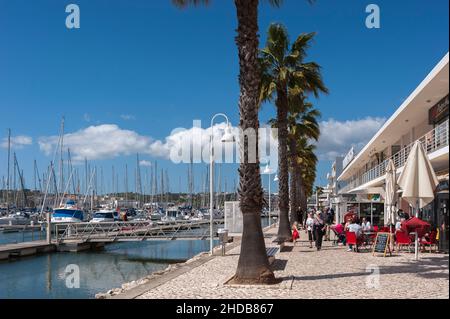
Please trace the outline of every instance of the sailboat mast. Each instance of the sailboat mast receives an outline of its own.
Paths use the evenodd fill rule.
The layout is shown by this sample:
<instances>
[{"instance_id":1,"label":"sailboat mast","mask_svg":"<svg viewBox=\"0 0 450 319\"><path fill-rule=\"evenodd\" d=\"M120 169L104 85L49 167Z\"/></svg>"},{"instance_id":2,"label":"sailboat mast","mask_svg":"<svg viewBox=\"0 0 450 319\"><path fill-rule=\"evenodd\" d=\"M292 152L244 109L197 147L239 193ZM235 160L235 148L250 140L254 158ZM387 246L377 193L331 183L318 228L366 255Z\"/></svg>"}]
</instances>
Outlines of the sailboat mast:
<instances>
[{"instance_id":1,"label":"sailboat mast","mask_svg":"<svg viewBox=\"0 0 450 319\"><path fill-rule=\"evenodd\" d=\"M164 171L165 170L161 169L161 202L164 202L164 189L165 191L164 184Z\"/></svg>"},{"instance_id":2,"label":"sailboat mast","mask_svg":"<svg viewBox=\"0 0 450 319\"><path fill-rule=\"evenodd\" d=\"M10 159L11 141L11 129L8 129L8 150L7 169L7 188L6 199L7 211L9 211L9 201L10 183Z\"/></svg>"},{"instance_id":3,"label":"sailboat mast","mask_svg":"<svg viewBox=\"0 0 450 319\"><path fill-rule=\"evenodd\" d=\"M170 197L169 199L170 193L170 188L168 172L167 168L165 173L166 179L166 201L169 202L170 202Z\"/></svg>"},{"instance_id":4,"label":"sailboat mast","mask_svg":"<svg viewBox=\"0 0 450 319\"><path fill-rule=\"evenodd\" d=\"M157 165L157 161L155 161L155 166L154 170L155 178L154 176L155 182L154 180L155 192L156 200L159 201L158 192L158 176Z\"/></svg>"},{"instance_id":5,"label":"sailboat mast","mask_svg":"<svg viewBox=\"0 0 450 319\"><path fill-rule=\"evenodd\" d=\"M84 184L85 192L87 192L88 184L88 169L87 158L85 158L85 182Z\"/></svg>"},{"instance_id":6,"label":"sailboat mast","mask_svg":"<svg viewBox=\"0 0 450 319\"><path fill-rule=\"evenodd\" d=\"M129 192L128 187L128 166L129 165L125 164L125 198L127 203L128 201L128 190Z\"/></svg>"},{"instance_id":7,"label":"sailboat mast","mask_svg":"<svg viewBox=\"0 0 450 319\"><path fill-rule=\"evenodd\" d=\"M112 193L111 191L113 197L114 195L115 197L115 173L114 166L112 166Z\"/></svg>"},{"instance_id":8,"label":"sailboat mast","mask_svg":"<svg viewBox=\"0 0 450 319\"><path fill-rule=\"evenodd\" d=\"M150 167L150 194L151 210L153 210L154 194L154 172L153 167Z\"/></svg>"},{"instance_id":9,"label":"sailboat mast","mask_svg":"<svg viewBox=\"0 0 450 319\"><path fill-rule=\"evenodd\" d=\"M59 173L59 190L61 190L62 191L64 187L64 180L63 182L64 177L63 174L64 170L63 163L63 152L64 132L64 124L65 120L63 116L62 119L61 124L61 128L60 146L60 154Z\"/></svg>"}]
</instances>

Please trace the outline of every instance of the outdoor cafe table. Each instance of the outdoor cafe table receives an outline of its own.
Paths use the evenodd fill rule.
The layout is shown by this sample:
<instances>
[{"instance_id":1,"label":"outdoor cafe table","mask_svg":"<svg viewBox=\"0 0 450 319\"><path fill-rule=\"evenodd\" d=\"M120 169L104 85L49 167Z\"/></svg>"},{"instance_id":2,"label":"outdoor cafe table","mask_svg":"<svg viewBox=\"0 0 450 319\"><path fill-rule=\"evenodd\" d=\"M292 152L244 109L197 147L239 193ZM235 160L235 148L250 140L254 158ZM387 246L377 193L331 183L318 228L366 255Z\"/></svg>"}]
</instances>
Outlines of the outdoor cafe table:
<instances>
[{"instance_id":1,"label":"outdoor cafe table","mask_svg":"<svg viewBox=\"0 0 450 319\"><path fill-rule=\"evenodd\" d=\"M362 234L364 239L367 244L372 245L375 238L372 236L377 234L377 232L373 231L364 231Z\"/></svg>"}]
</instances>

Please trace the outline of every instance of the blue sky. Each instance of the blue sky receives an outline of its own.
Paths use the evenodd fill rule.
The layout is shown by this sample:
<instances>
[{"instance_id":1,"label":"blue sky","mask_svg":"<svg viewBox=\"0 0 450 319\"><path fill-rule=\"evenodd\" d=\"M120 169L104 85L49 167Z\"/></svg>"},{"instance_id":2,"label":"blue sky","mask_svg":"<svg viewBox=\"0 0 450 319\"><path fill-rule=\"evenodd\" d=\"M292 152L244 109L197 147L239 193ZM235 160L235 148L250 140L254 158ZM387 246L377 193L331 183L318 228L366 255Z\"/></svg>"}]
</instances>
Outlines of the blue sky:
<instances>
[{"instance_id":1,"label":"blue sky","mask_svg":"<svg viewBox=\"0 0 450 319\"><path fill-rule=\"evenodd\" d=\"M175 127L191 128L193 119L201 120L205 129L216 112L225 112L234 124L238 123L238 75L237 53L234 41L236 25L234 1L216 0L208 7L179 10L168 0L147 1L141 0L75 0L70 2L57 0L0 0L0 138L6 137L8 127L14 135L32 138L31 144L15 149L27 183L31 186L34 158L43 172L51 159L39 146L40 139L58 134L61 116L66 117L66 132L74 133L92 126L114 124L119 132L134 131L138 139L163 142ZM341 1L319 0L312 6L305 1L286 0L279 10L262 3L260 10L261 47L265 41L265 32L272 21L286 24L292 39L302 32L317 32L315 42L309 52L309 59L322 65L324 80L331 93L313 102L322 112L322 124L326 131L319 147L318 184L323 184L333 155L346 152L352 144L363 145L414 89L448 50L448 0L424 1L365 1L359 0ZM180 180L185 185L187 166L174 164L161 157L144 154L140 158L150 161L158 160L158 167L168 169L172 191L178 191ZM126 162L131 173L136 161L134 153L127 156L120 152L108 156L106 150L104 159L93 161L92 165L103 166L106 180L113 164L121 175ZM81 11L81 29L71 31L65 27L65 6L70 3L78 4ZM381 29L367 29L365 8L370 3L377 3L381 10ZM235 165L224 165L223 170L229 189L236 177ZM259 116L263 123L274 116L274 106L266 105ZM0 177L6 174L6 148L0 148ZM205 165L196 165L196 180L199 188L200 173L206 170Z\"/></svg>"}]
</instances>

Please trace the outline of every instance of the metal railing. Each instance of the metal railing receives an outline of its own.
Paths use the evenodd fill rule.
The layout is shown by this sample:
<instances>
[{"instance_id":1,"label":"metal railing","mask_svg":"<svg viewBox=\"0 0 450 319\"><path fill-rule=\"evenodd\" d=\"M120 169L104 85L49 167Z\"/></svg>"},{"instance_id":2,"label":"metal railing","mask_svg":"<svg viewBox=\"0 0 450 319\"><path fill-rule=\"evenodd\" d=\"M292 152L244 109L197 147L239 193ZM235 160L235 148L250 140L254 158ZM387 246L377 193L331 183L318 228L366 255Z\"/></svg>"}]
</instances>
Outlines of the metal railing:
<instances>
[{"instance_id":1,"label":"metal railing","mask_svg":"<svg viewBox=\"0 0 450 319\"><path fill-rule=\"evenodd\" d=\"M344 193L352 189L367 183L375 179L385 175L387 165L390 159L392 159L397 169L405 165L411 150L416 141L413 142L392 156L373 168L360 175L355 175L348 181L346 186L341 189L339 193ZM448 130L449 120L447 120L420 138L418 139L422 144L427 154L434 152L449 145L449 128Z\"/></svg>"},{"instance_id":2,"label":"metal railing","mask_svg":"<svg viewBox=\"0 0 450 319\"><path fill-rule=\"evenodd\" d=\"M160 224L150 221L139 221L135 222L132 221L128 222L89 223L80 223L54 224L54 230L57 243L72 242L82 243L89 242L109 242L132 241L159 240L192 239L205 239L210 237L209 221L180 221L168 224ZM214 237L217 237L217 232L219 227L223 227L223 220L215 220L213 225L214 231Z\"/></svg>"}]
</instances>

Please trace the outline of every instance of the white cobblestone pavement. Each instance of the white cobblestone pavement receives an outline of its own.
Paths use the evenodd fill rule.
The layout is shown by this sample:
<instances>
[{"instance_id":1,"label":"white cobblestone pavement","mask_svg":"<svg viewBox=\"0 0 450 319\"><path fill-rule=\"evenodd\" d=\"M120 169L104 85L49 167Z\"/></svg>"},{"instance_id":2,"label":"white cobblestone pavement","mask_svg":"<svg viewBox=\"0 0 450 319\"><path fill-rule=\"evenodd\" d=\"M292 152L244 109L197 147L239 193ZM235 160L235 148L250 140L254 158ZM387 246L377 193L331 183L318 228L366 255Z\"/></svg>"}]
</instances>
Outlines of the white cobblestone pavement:
<instances>
[{"instance_id":1,"label":"white cobblestone pavement","mask_svg":"<svg viewBox=\"0 0 450 319\"><path fill-rule=\"evenodd\" d=\"M283 251L277 254L273 267L276 277L283 278L283 283L273 286L229 286L224 284L235 274L240 248L236 247L227 252L226 256L218 256L138 296L143 299L175 299L179 298L194 299L212 298L247 299L314 299L318 298L355 299L368 299L411 298L415 299L442 298L449 299L449 272L448 255L439 254L421 253L419 261L414 261L414 253L394 253L393 257L372 256L372 252L347 252L345 247L332 245L332 241L325 241L322 250L311 249L306 241L306 234L301 232L301 242L287 244ZM269 232L274 234L277 229L271 228ZM271 239L267 238L266 243L271 245ZM379 276L375 275L379 270Z\"/></svg>"}]
</instances>

